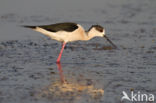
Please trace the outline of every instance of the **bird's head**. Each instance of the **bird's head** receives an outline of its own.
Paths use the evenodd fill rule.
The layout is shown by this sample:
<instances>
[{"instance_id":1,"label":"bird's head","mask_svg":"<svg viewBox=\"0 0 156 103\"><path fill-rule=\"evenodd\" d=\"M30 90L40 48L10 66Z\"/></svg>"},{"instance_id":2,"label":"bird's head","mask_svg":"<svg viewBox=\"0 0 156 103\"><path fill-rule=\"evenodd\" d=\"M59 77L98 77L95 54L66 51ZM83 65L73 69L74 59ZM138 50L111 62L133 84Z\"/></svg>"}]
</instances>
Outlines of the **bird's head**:
<instances>
[{"instance_id":1,"label":"bird's head","mask_svg":"<svg viewBox=\"0 0 156 103\"><path fill-rule=\"evenodd\" d=\"M96 37L96 36L100 37L104 37L110 44L113 44L111 45L115 48L117 48L115 44L114 46L114 43L106 36L105 31L105 30L102 26L98 25L92 25L88 31L88 32L91 37Z\"/></svg>"},{"instance_id":2,"label":"bird's head","mask_svg":"<svg viewBox=\"0 0 156 103\"><path fill-rule=\"evenodd\" d=\"M103 37L105 34L105 30L102 26L98 25L92 25L88 31L93 35L96 36Z\"/></svg>"}]
</instances>

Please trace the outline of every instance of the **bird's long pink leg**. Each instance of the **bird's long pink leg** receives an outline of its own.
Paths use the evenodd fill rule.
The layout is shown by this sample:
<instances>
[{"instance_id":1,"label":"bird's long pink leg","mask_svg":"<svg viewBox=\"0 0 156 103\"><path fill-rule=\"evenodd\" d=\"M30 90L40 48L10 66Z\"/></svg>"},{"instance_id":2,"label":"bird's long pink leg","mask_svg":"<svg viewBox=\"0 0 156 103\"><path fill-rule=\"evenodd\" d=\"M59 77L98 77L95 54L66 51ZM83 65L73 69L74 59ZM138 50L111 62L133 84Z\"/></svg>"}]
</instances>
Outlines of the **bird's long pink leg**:
<instances>
[{"instance_id":1,"label":"bird's long pink leg","mask_svg":"<svg viewBox=\"0 0 156 103\"><path fill-rule=\"evenodd\" d=\"M57 59L57 63L60 63L60 61L64 48L66 44L65 41L62 45L62 48L59 55Z\"/></svg>"}]
</instances>

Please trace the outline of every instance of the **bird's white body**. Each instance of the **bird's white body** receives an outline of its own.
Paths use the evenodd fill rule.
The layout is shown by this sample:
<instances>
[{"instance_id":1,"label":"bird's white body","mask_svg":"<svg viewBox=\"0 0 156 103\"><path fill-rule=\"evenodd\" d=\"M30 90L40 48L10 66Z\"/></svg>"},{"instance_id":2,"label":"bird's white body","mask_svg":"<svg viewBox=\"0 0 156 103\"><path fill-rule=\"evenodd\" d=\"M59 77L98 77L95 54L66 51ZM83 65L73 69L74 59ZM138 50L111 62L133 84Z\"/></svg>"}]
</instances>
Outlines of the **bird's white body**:
<instances>
[{"instance_id":1,"label":"bird's white body","mask_svg":"<svg viewBox=\"0 0 156 103\"><path fill-rule=\"evenodd\" d=\"M102 33L96 32L98 31L94 29L90 31L86 32L82 26L78 24L77 23L78 29L75 30L71 32L63 31L54 32L48 31L42 28L38 27L34 30L42 33L47 36L48 36L52 39L54 39L61 42L67 42L65 43L69 42L81 40L88 40L96 36L100 36L103 36L104 32L104 30L102 34L102 35L100 34Z\"/></svg>"}]
</instances>

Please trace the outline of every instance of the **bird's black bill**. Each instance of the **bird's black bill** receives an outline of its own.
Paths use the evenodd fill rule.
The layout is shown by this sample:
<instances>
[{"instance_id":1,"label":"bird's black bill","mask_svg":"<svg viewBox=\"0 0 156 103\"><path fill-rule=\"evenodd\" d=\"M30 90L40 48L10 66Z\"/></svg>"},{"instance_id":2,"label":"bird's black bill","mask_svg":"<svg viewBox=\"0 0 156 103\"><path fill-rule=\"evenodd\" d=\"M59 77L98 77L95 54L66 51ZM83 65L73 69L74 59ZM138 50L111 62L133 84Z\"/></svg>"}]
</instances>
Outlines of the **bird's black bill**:
<instances>
[{"instance_id":1,"label":"bird's black bill","mask_svg":"<svg viewBox=\"0 0 156 103\"><path fill-rule=\"evenodd\" d=\"M115 48L117 48L117 46L105 35L102 37L106 38L107 41Z\"/></svg>"}]
</instances>

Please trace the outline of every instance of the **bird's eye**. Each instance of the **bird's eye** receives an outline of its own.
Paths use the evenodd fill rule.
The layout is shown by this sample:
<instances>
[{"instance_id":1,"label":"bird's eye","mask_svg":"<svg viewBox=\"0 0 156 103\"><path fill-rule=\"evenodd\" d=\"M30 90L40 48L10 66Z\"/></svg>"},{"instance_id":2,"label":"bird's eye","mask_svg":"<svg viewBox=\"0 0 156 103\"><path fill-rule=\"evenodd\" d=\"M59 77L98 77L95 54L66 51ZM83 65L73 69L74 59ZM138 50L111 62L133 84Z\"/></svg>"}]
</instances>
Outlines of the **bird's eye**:
<instances>
[{"instance_id":1,"label":"bird's eye","mask_svg":"<svg viewBox=\"0 0 156 103\"><path fill-rule=\"evenodd\" d=\"M103 29L100 29L102 30L98 30L101 32L103 32Z\"/></svg>"},{"instance_id":2,"label":"bird's eye","mask_svg":"<svg viewBox=\"0 0 156 103\"><path fill-rule=\"evenodd\" d=\"M95 29L100 32L103 32L103 27L99 26L100 25L95 25Z\"/></svg>"},{"instance_id":3,"label":"bird's eye","mask_svg":"<svg viewBox=\"0 0 156 103\"><path fill-rule=\"evenodd\" d=\"M100 32L103 32L103 28L97 27L99 28L95 28Z\"/></svg>"},{"instance_id":4,"label":"bird's eye","mask_svg":"<svg viewBox=\"0 0 156 103\"><path fill-rule=\"evenodd\" d=\"M103 32L103 29L101 28L96 29L100 32Z\"/></svg>"}]
</instances>

